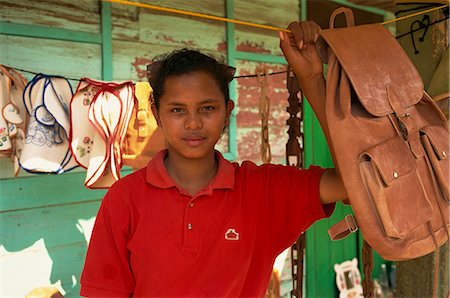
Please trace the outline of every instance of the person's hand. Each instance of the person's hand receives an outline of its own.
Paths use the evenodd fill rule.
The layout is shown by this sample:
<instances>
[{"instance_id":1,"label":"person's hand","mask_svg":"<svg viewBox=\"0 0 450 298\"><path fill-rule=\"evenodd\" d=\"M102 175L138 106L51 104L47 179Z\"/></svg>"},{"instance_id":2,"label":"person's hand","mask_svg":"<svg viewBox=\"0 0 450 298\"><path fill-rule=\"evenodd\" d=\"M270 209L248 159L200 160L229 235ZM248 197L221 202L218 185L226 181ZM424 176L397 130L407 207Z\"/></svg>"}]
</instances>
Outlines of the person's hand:
<instances>
[{"instance_id":1,"label":"person's hand","mask_svg":"<svg viewBox=\"0 0 450 298\"><path fill-rule=\"evenodd\" d=\"M312 21L308 21L304 22L292 22L287 28L292 32L280 32L280 47L287 61L291 67L302 85L313 78L318 75L322 76L323 70L322 62L317 51L315 44L318 38L321 29L318 24Z\"/></svg>"}]
</instances>

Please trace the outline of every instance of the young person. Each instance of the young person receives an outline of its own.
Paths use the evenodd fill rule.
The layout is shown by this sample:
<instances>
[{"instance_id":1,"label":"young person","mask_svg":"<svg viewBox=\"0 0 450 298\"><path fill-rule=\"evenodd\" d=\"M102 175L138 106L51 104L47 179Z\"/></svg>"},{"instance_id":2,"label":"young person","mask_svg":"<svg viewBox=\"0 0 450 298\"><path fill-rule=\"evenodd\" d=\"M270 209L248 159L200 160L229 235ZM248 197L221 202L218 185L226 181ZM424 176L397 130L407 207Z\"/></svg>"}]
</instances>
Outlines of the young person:
<instances>
[{"instance_id":1,"label":"young person","mask_svg":"<svg viewBox=\"0 0 450 298\"><path fill-rule=\"evenodd\" d=\"M125 177L113 185L104 198L95 223L81 280L81 295L91 297L189 297L212 296L217 297L242 296L251 297L264 296L276 256L289 246L314 222L331 214L335 202L346 198L345 189L334 171L313 166L306 170L280 165L256 165L252 162L230 163L214 148L228 122L234 104L229 98L228 85L232 77L228 67L196 51L182 50L173 53L163 60L151 81L154 91L153 112L166 139L168 149L158 153L145 168ZM289 63L294 69L303 87L307 87L310 96L320 104L321 92L314 89L310 84L320 87L321 63L313 44L319 29L314 23L294 23L289 26L293 33L281 34L281 47Z\"/></svg>"}]
</instances>

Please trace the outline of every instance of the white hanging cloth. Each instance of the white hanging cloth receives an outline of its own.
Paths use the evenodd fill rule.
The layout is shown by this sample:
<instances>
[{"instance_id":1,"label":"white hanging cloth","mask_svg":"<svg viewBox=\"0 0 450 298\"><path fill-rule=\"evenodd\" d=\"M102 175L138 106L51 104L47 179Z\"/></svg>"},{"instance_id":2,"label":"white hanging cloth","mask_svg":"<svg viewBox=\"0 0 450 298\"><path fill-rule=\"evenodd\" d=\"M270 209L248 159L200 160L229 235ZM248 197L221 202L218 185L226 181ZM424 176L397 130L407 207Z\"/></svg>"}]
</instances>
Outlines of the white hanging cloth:
<instances>
[{"instance_id":1,"label":"white hanging cloth","mask_svg":"<svg viewBox=\"0 0 450 298\"><path fill-rule=\"evenodd\" d=\"M25 143L19 160L20 166L28 172L35 173L45 173L60 174L77 167L69 148L68 135L70 128L69 104L72 97L72 89L69 82L64 77L38 74L26 85L23 95L23 102L29 117L29 121L26 131Z\"/></svg>"},{"instance_id":2,"label":"white hanging cloth","mask_svg":"<svg viewBox=\"0 0 450 298\"><path fill-rule=\"evenodd\" d=\"M73 97L70 105L71 111L71 129L70 134L71 150L78 164L87 169L85 186L89 188L107 188L120 178L120 170L122 166L122 149L127 127L135 104L134 86L131 81L116 83L98 81L86 78L82 78Z\"/></svg>"},{"instance_id":3,"label":"white hanging cloth","mask_svg":"<svg viewBox=\"0 0 450 298\"><path fill-rule=\"evenodd\" d=\"M22 96L26 84L26 80L21 74L14 70L0 65L0 157L10 157L14 165L14 175L17 176L20 168L19 165L19 158L23 147L27 117L26 110L23 103Z\"/></svg>"}]
</instances>

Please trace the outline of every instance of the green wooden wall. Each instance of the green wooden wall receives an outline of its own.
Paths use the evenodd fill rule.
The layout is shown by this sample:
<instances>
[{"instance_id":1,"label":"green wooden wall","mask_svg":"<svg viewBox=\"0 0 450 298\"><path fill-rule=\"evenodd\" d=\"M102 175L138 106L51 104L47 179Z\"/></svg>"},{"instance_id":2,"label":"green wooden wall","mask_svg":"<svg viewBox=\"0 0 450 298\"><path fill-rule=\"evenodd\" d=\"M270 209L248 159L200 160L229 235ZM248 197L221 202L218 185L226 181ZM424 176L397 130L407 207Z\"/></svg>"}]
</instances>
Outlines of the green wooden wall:
<instances>
[{"instance_id":1,"label":"green wooden wall","mask_svg":"<svg viewBox=\"0 0 450 298\"><path fill-rule=\"evenodd\" d=\"M31 71L67 76L74 88L81 77L119 81L124 80L145 81L145 67L155 56L184 47L197 48L223 58L236 67L239 75L254 74L257 70L278 71L285 69L285 61L278 46L278 33L235 25L203 20L92 0L81 0L74 3L70 0L26 1L0 0L0 64ZM55 285L68 297L78 297L79 278L92 226L105 190L87 190L83 185L86 171L79 169L59 176L49 175L33 175L21 172L18 178L13 178L10 160L0 158L0 260L2 267L0 296L23 296L37 286ZM307 232L306 275L306 297L326 297L337 296L333 264L358 256L358 238L354 235L344 241L332 243L329 239L326 230L330 224L342 218L351 209L339 205L333 217L317 223ZM291 21L306 17L306 11L299 9L304 0L201 1L162 0L150 2L160 5L276 26L285 28ZM229 159L239 161L249 159L259 163L260 126L258 113L260 86L257 79L240 79L233 82L230 93L237 104L230 130L219 146ZM269 78L269 96L271 100L270 125L270 138L274 163L284 163L287 135L286 118L287 95L285 74ZM306 160L308 164L332 166L327 147L320 129L310 109L305 107ZM29 80L34 75L23 72ZM124 176L131 171L123 169Z\"/></svg>"}]
</instances>

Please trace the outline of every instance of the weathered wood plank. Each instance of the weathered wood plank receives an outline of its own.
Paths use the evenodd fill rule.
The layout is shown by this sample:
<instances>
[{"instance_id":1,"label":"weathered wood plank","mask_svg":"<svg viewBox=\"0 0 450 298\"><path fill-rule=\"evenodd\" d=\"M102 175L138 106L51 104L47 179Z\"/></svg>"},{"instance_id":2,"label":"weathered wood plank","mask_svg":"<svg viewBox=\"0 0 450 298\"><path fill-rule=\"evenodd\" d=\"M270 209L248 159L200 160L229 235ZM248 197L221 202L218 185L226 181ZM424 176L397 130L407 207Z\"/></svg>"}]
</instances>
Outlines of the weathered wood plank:
<instances>
[{"instance_id":1,"label":"weathered wood plank","mask_svg":"<svg viewBox=\"0 0 450 298\"><path fill-rule=\"evenodd\" d=\"M225 1L221 1L199 0L195 1L175 0L152 0L151 3L146 0L139 0L136 2L147 3L159 6L170 8L195 12L219 16L225 16ZM144 9L147 11L154 11L150 10Z\"/></svg>"},{"instance_id":2,"label":"weathered wood plank","mask_svg":"<svg viewBox=\"0 0 450 298\"><path fill-rule=\"evenodd\" d=\"M115 80L147 81L146 74L146 66L156 57L172 52L172 51L181 49L182 47L175 45L152 44L126 41L113 41L113 57L114 63L113 72L113 76ZM212 50L204 52L211 54L219 59L224 59L222 53Z\"/></svg>"},{"instance_id":3,"label":"weathered wood plank","mask_svg":"<svg viewBox=\"0 0 450 298\"><path fill-rule=\"evenodd\" d=\"M2 191L0 198L0 213L6 213L24 209L30 209L48 206L53 206L64 205L70 203L80 203L86 201L100 201L105 194L105 190L91 190L84 187L85 171L76 173L68 173L61 175L34 175L30 177L14 179L0 179L0 188Z\"/></svg>"},{"instance_id":4,"label":"weathered wood plank","mask_svg":"<svg viewBox=\"0 0 450 298\"><path fill-rule=\"evenodd\" d=\"M258 0L242 0L234 2L235 6L234 13L236 19L241 20L284 28L288 26L291 21L298 20L300 15L299 1L295 0L276 1Z\"/></svg>"},{"instance_id":5,"label":"weathered wood plank","mask_svg":"<svg viewBox=\"0 0 450 298\"><path fill-rule=\"evenodd\" d=\"M11 0L0 0L0 20L13 23L24 24L49 26L55 28L61 28L84 31L94 33L100 33L99 1L95 0L80 0L76 1L66 0L45 0L41 1Z\"/></svg>"},{"instance_id":6,"label":"weathered wood plank","mask_svg":"<svg viewBox=\"0 0 450 298\"><path fill-rule=\"evenodd\" d=\"M150 14L141 15L139 22L141 41L146 42L181 47L188 47L206 49L217 49L218 44L225 40L225 24L221 22L217 22L194 18L182 17L174 15Z\"/></svg>"},{"instance_id":7,"label":"weathered wood plank","mask_svg":"<svg viewBox=\"0 0 450 298\"><path fill-rule=\"evenodd\" d=\"M204 23L202 27L207 27L216 22L206 21L198 18L185 16L172 13L167 13L145 8L141 8L114 3L112 5L113 25L113 39L144 41L148 35L142 32L150 31L161 26L168 26L166 32L176 31L193 32L193 30L187 30L181 23L188 22ZM168 1L152 1L149 4L170 8L175 8L180 10L184 10L219 16L224 16L224 3L220 1L185 1L172 0ZM148 1L138 1L136 2L148 3ZM177 30L171 30L172 25ZM167 19L172 21L166 22ZM151 19L150 23L146 22Z\"/></svg>"},{"instance_id":8,"label":"weathered wood plank","mask_svg":"<svg viewBox=\"0 0 450 298\"><path fill-rule=\"evenodd\" d=\"M54 74L77 79L83 76L100 79L101 75L101 45L88 44L35 38L30 38L4 35L0 34L0 63L13 67L48 74Z\"/></svg>"}]
</instances>

